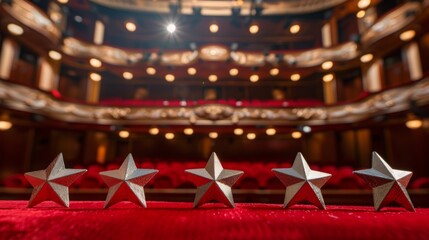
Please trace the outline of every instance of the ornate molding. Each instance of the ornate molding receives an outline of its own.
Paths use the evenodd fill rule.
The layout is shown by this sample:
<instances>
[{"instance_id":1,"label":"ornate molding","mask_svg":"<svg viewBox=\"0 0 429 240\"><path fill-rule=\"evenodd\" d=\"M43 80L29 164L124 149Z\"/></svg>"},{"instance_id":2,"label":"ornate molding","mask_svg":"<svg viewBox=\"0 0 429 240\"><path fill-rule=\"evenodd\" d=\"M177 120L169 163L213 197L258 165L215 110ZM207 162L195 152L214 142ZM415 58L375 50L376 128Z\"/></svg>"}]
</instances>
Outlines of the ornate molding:
<instances>
[{"instance_id":1,"label":"ornate molding","mask_svg":"<svg viewBox=\"0 0 429 240\"><path fill-rule=\"evenodd\" d=\"M272 125L295 125L299 124L314 125L324 125L355 122L367 119L373 116L407 110L412 99L421 104L429 104L429 78L422 80L409 85L388 90L372 95L358 102L343 105L312 107L286 107L272 108L250 107L236 107L219 104L210 104L187 107L114 107L80 104L61 101L44 92L4 81L0 82L0 99L3 105L7 108L49 116L61 121L100 124L151 124L155 122L159 124L182 125L194 124L199 125L229 125L233 124Z\"/></svg>"},{"instance_id":2,"label":"ornate molding","mask_svg":"<svg viewBox=\"0 0 429 240\"><path fill-rule=\"evenodd\" d=\"M196 7L201 9L201 14L209 16L228 16L232 15L231 8L237 8L241 9L240 14L247 16L251 14L253 3L249 0L239 1L241 2L222 0L213 0L209 1L205 0L182 0L180 3L179 13L187 15L195 14L192 9ZM266 15L298 14L309 13L326 9L333 7L345 2L347 0L323 0L325 1L315 0L285 1L275 0L277 1L269 1L258 4L263 10L261 14ZM170 13L170 5L178 2L165 0L157 1L138 1L116 0L90 0L93 2L107 7L137 11L135 10L141 11L163 13Z\"/></svg>"}]
</instances>

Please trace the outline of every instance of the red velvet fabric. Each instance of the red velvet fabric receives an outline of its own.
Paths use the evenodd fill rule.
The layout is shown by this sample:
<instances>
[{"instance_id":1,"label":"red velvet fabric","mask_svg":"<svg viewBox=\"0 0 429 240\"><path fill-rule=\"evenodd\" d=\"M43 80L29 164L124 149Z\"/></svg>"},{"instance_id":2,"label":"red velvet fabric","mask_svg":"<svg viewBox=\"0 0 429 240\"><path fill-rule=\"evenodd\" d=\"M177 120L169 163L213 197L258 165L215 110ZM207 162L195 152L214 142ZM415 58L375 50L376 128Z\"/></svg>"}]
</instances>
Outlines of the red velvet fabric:
<instances>
[{"instance_id":1,"label":"red velvet fabric","mask_svg":"<svg viewBox=\"0 0 429 240\"><path fill-rule=\"evenodd\" d=\"M390 208L380 212L374 212L373 207L339 206L328 206L326 211L316 209L311 206L298 205L290 209L284 209L280 204L237 204L236 209L229 209L220 204L208 204L199 209L192 209L192 203L160 202L148 202L148 208L144 209L127 202L121 203L109 209L103 209L103 202L70 202L70 209L59 207L55 204L50 202L43 203L32 209L26 208L27 201L0 201L0 239L157 239L312 239L429 239L429 209L418 209L414 212L407 212L399 208Z\"/></svg>"}]
</instances>

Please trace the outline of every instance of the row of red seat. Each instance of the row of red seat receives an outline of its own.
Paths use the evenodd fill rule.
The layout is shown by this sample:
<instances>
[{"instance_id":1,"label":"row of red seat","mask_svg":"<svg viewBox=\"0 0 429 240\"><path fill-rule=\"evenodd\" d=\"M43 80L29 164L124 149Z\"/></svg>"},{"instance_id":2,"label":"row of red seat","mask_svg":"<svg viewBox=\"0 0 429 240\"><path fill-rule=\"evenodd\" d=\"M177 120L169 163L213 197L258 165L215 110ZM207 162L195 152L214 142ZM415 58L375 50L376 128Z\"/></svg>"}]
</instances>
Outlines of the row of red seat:
<instances>
[{"instance_id":1,"label":"row of red seat","mask_svg":"<svg viewBox=\"0 0 429 240\"><path fill-rule=\"evenodd\" d=\"M292 166L289 162L282 163L272 162L223 162L224 168L244 171L244 175L239 179L233 188L240 189L284 189L283 185L272 172L271 169L276 168L287 168ZM151 188L194 188L195 186L191 180L191 176L185 172L186 169L201 168L205 167L205 162L196 161L194 162L170 162L161 161L157 162L145 162L137 167L158 169L159 171L146 187ZM369 188L363 180L353 173L353 168L347 167L323 166L325 167L311 166L312 170L318 170L332 174L330 180L325 184L324 189L358 189ZM72 187L85 189L102 188L106 187L98 173L102 171L118 169L121 164L111 163L106 166L96 165L91 165L87 167L88 172L76 181ZM21 173L4 178L3 186L8 187L18 187L25 188L31 186ZM429 177L423 177L413 181L410 187L416 189L429 188ZM75 166L75 168L85 168L82 166Z\"/></svg>"}]
</instances>

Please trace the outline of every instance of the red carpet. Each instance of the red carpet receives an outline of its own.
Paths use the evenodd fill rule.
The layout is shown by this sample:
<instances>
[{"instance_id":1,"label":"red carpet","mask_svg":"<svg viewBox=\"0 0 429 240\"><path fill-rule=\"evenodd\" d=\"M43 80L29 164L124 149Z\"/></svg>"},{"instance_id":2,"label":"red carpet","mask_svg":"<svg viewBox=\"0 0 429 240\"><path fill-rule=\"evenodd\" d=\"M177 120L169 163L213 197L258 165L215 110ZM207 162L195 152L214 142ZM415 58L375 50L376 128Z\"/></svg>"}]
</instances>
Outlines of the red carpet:
<instances>
[{"instance_id":1,"label":"red carpet","mask_svg":"<svg viewBox=\"0 0 429 240\"><path fill-rule=\"evenodd\" d=\"M148 202L148 209L139 208L130 203L122 203L106 210L102 209L104 202L70 202L70 209L61 208L50 202L45 202L32 209L26 208L27 201L0 201L0 239L157 239L312 239L429 239L429 209L418 209L414 212L406 212L399 208L387 209L381 212L374 212L372 207L340 206L327 206L327 211L318 210L310 206L299 205L289 210L283 209L281 205L275 204L238 204L235 209L224 208L218 204L209 204L200 209L192 209L192 203L154 202Z\"/></svg>"}]
</instances>

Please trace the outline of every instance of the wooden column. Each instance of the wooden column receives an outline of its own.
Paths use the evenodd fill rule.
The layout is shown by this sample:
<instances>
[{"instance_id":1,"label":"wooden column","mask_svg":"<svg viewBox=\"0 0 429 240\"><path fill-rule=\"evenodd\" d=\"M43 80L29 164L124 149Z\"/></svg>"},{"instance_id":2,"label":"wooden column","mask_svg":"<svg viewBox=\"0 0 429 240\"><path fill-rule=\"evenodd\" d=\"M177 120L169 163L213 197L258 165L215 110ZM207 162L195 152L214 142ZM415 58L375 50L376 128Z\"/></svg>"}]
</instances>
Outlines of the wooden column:
<instances>
[{"instance_id":1,"label":"wooden column","mask_svg":"<svg viewBox=\"0 0 429 240\"><path fill-rule=\"evenodd\" d=\"M96 20L95 25L94 31L94 35L93 40L95 44L99 45L103 44L104 40L104 35L105 27L104 23L99 20Z\"/></svg>"},{"instance_id":2,"label":"wooden column","mask_svg":"<svg viewBox=\"0 0 429 240\"><path fill-rule=\"evenodd\" d=\"M419 47L417 43L418 42L411 42L402 49L403 62L407 65L409 71L410 77L410 79L414 81L417 80L421 79L423 77L423 73L421 59L419 51Z\"/></svg>"},{"instance_id":3,"label":"wooden column","mask_svg":"<svg viewBox=\"0 0 429 240\"><path fill-rule=\"evenodd\" d=\"M382 88L383 67L383 63L382 59L377 59L373 61L362 67L363 71L363 80L364 90L368 92L373 92L380 91Z\"/></svg>"},{"instance_id":4,"label":"wooden column","mask_svg":"<svg viewBox=\"0 0 429 240\"><path fill-rule=\"evenodd\" d=\"M89 78L88 77L87 84L87 89L86 98L87 102L92 103L96 103L99 101L100 87L100 81L95 81Z\"/></svg>"},{"instance_id":5,"label":"wooden column","mask_svg":"<svg viewBox=\"0 0 429 240\"><path fill-rule=\"evenodd\" d=\"M44 58L45 57L40 57L39 60L39 70L38 83L38 87L43 90L48 91L57 90L58 88L59 76L60 63L59 62Z\"/></svg>"},{"instance_id":6,"label":"wooden column","mask_svg":"<svg viewBox=\"0 0 429 240\"><path fill-rule=\"evenodd\" d=\"M337 95L336 84L336 80L335 76L333 77L335 78L328 82L323 82L324 94L324 100L325 104L333 104L337 102Z\"/></svg>"},{"instance_id":7,"label":"wooden column","mask_svg":"<svg viewBox=\"0 0 429 240\"><path fill-rule=\"evenodd\" d=\"M10 77L13 65L16 61L18 57L19 51L19 47L17 43L12 40L6 37L3 41L1 53L0 58L0 78L5 79L9 79Z\"/></svg>"}]
</instances>

